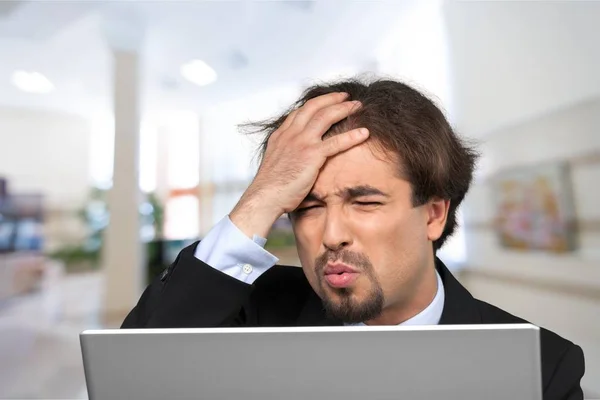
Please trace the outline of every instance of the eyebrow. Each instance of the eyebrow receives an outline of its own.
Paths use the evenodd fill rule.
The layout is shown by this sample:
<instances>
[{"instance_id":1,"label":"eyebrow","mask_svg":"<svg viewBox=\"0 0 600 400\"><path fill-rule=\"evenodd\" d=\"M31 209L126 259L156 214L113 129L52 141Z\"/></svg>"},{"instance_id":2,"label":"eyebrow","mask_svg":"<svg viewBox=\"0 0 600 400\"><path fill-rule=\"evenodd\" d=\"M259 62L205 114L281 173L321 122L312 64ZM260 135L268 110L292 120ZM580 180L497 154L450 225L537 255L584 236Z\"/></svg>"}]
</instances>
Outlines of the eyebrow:
<instances>
[{"instance_id":1,"label":"eyebrow","mask_svg":"<svg viewBox=\"0 0 600 400\"><path fill-rule=\"evenodd\" d=\"M361 185L354 187L346 188L343 192L345 197L349 199L353 199L359 197L377 195L385 197L389 197L389 195L378 189L369 185Z\"/></svg>"},{"instance_id":2,"label":"eyebrow","mask_svg":"<svg viewBox=\"0 0 600 400\"><path fill-rule=\"evenodd\" d=\"M372 186L368 185L358 185L360 186L349 187L335 193L338 196L343 197L347 200L356 199L354 198L369 196L373 196L377 195L389 198L390 196L386 193ZM314 192L310 192L305 198L302 202L318 201L322 202L324 198L321 196Z\"/></svg>"}]
</instances>

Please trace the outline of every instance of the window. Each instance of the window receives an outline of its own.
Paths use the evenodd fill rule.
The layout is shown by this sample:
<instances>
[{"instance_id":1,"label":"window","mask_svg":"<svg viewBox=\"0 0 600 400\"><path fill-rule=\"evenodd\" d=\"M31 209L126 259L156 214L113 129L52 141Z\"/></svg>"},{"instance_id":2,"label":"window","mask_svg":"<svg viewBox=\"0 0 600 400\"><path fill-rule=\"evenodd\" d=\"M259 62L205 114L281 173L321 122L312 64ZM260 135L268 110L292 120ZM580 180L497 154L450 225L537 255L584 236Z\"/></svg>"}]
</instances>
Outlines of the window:
<instances>
[{"instance_id":1,"label":"window","mask_svg":"<svg viewBox=\"0 0 600 400\"><path fill-rule=\"evenodd\" d=\"M199 118L197 114L190 112L172 112L161 115L159 123L160 127L167 136L167 165L158 167L167 167L167 183L169 190L165 205L165 218L164 235L165 239L190 239L199 237L200 219L200 204L198 196L198 188L200 176L200 133Z\"/></svg>"}]
</instances>

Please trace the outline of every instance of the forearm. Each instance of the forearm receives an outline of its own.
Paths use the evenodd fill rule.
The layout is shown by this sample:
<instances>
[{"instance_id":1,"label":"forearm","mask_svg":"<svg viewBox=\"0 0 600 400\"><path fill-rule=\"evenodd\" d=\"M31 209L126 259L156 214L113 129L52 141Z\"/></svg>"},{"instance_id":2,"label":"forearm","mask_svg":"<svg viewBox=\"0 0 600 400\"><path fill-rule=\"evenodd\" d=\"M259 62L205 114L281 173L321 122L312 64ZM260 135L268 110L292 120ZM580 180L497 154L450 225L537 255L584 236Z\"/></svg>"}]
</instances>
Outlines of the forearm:
<instances>
[{"instance_id":1,"label":"forearm","mask_svg":"<svg viewBox=\"0 0 600 400\"><path fill-rule=\"evenodd\" d=\"M275 222L275 221L285 212L273 204L268 200L274 197L267 194L262 194L250 187L237 204L229 215L231 222L242 232L248 237L251 238L256 235L266 238Z\"/></svg>"}]
</instances>

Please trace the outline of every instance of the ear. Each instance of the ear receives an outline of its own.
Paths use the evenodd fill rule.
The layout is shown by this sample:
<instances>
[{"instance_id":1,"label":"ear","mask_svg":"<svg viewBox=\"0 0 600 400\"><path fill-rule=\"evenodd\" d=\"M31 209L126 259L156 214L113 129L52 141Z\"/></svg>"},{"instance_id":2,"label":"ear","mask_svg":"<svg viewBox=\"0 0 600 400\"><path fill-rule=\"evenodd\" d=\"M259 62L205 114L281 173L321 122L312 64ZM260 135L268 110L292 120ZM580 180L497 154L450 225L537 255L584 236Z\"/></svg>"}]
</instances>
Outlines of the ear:
<instances>
[{"instance_id":1,"label":"ear","mask_svg":"<svg viewBox=\"0 0 600 400\"><path fill-rule=\"evenodd\" d=\"M427 214L427 234L429 240L434 241L440 238L444 230L448 214L450 204L450 200L438 199L433 199L426 204Z\"/></svg>"}]
</instances>

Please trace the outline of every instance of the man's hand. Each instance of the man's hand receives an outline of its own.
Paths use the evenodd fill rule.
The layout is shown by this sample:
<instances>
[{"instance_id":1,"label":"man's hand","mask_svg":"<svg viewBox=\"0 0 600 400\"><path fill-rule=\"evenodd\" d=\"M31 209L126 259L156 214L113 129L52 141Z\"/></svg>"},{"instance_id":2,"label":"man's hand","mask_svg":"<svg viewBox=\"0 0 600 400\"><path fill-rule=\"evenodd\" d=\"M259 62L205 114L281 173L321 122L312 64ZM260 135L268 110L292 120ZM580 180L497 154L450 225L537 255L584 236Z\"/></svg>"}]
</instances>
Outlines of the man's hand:
<instances>
[{"instance_id":1,"label":"man's hand","mask_svg":"<svg viewBox=\"0 0 600 400\"><path fill-rule=\"evenodd\" d=\"M269 138L265 154L256 176L231 213L230 220L250 238L255 234L266 238L273 223L284 213L294 211L310 191L316 180L320 170L328 158L362 143L368 136L368 130L364 128L357 128L324 140L322 138L332 125L346 118L360 108L360 102L344 100L349 96L345 93L330 93L307 101L305 105L289 114L285 121Z\"/></svg>"}]
</instances>

